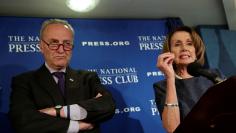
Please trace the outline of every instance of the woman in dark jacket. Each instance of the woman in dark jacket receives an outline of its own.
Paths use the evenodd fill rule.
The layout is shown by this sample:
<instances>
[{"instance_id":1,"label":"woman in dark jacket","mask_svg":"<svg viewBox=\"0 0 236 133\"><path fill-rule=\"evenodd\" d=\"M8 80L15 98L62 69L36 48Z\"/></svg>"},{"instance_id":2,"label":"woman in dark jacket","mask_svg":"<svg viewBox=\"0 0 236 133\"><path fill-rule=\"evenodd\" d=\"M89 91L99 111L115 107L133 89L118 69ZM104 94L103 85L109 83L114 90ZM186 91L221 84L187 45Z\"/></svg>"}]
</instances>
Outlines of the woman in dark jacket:
<instances>
[{"instance_id":1,"label":"woman in dark jacket","mask_svg":"<svg viewBox=\"0 0 236 133\"><path fill-rule=\"evenodd\" d=\"M214 84L211 80L201 76L197 77L194 77L187 72L187 66L191 63L195 61L203 66L204 60L205 47L203 42L199 35L191 28L186 26L177 28L167 36L167 38L163 46L163 53L158 56L157 67L164 73L165 79L154 84L155 94L157 106L160 113L164 128L169 132L173 132L180 123L190 111L192 108L208 88Z\"/></svg>"}]
</instances>

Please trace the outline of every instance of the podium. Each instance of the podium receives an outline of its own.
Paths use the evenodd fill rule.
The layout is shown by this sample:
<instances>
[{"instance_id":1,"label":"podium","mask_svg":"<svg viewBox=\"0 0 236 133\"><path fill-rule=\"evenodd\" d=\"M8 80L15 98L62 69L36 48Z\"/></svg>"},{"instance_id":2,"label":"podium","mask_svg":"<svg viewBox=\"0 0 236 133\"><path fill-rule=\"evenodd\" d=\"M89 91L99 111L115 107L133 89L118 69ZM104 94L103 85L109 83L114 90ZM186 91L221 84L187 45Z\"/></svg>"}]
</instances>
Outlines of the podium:
<instances>
[{"instance_id":1,"label":"podium","mask_svg":"<svg viewBox=\"0 0 236 133\"><path fill-rule=\"evenodd\" d=\"M173 133L221 133L236 132L236 80L236 76L233 76L226 80L209 88L203 95L190 112L184 119L176 129Z\"/></svg>"}]
</instances>

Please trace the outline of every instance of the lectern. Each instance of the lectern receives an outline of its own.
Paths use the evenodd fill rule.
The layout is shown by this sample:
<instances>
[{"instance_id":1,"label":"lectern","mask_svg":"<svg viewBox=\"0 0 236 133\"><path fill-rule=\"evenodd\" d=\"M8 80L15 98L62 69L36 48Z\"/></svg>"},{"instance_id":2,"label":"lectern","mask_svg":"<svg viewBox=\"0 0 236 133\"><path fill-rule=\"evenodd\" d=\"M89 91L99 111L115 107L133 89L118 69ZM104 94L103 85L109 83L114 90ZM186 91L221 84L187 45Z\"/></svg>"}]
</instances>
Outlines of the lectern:
<instances>
[{"instance_id":1,"label":"lectern","mask_svg":"<svg viewBox=\"0 0 236 133\"><path fill-rule=\"evenodd\" d=\"M180 124L176 129L174 133L232 133L236 133L236 76L233 76L226 80L209 88L200 99L190 112Z\"/></svg>"}]
</instances>

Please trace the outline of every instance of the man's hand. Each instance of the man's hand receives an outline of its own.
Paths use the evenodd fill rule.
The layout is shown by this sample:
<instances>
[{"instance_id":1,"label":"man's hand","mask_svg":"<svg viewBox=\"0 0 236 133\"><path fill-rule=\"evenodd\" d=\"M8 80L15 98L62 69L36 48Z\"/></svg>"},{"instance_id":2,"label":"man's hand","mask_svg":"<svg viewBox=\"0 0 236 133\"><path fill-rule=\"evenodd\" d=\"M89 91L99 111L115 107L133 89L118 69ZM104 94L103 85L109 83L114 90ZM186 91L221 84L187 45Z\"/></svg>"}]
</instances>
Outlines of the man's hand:
<instances>
[{"instance_id":1,"label":"man's hand","mask_svg":"<svg viewBox=\"0 0 236 133\"><path fill-rule=\"evenodd\" d=\"M79 122L79 130L90 130L94 128L93 124L80 121Z\"/></svg>"},{"instance_id":2,"label":"man's hand","mask_svg":"<svg viewBox=\"0 0 236 133\"><path fill-rule=\"evenodd\" d=\"M39 110L42 114L43 113L53 116L56 116L56 111L54 107L50 107L52 108L47 108Z\"/></svg>"},{"instance_id":3,"label":"man's hand","mask_svg":"<svg viewBox=\"0 0 236 133\"><path fill-rule=\"evenodd\" d=\"M102 94L100 93L98 93L95 98L98 98L102 96Z\"/></svg>"}]
</instances>

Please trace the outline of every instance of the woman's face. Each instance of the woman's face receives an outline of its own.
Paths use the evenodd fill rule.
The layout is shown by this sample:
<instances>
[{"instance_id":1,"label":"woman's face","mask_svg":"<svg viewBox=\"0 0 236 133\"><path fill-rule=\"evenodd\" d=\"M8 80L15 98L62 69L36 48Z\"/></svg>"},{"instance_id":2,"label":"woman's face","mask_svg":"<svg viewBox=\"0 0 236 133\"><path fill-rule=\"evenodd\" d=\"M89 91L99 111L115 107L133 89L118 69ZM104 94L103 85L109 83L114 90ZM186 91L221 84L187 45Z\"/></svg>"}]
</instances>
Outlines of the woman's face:
<instances>
[{"instance_id":1,"label":"woman's face","mask_svg":"<svg viewBox=\"0 0 236 133\"><path fill-rule=\"evenodd\" d=\"M196 53L195 49L191 36L188 32L182 31L176 31L172 36L170 42L170 50L175 56L174 61L177 66L186 66L191 63L195 61L196 59Z\"/></svg>"}]
</instances>

